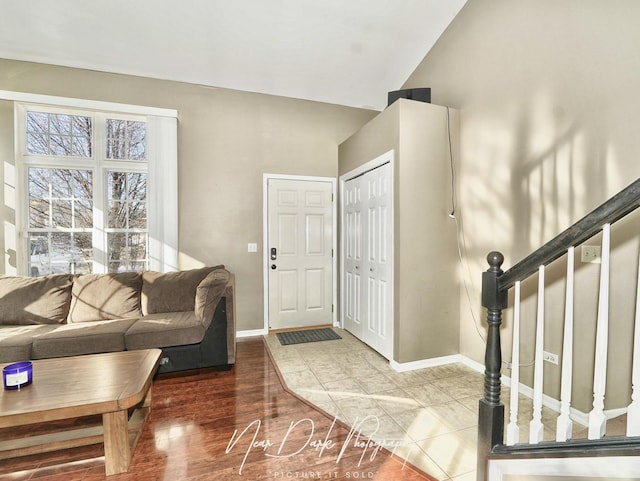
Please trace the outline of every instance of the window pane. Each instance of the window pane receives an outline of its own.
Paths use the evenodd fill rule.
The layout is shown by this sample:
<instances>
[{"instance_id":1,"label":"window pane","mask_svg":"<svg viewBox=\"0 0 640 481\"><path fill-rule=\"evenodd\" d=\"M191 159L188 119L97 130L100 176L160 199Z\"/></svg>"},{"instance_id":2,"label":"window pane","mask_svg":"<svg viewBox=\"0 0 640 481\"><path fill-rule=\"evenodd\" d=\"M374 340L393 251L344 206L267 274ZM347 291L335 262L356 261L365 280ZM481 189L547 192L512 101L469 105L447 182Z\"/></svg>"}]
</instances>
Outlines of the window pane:
<instances>
[{"instance_id":1,"label":"window pane","mask_svg":"<svg viewBox=\"0 0 640 481\"><path fill-rule=\"evenodd\" d=\"M72 116L72 129L71 133L72 137L72 149L71 156L78 157L90 158L92 155L92 145L91 141L92 135L92 122L90 117L78 116Z\"/></svg>"},{"instance_id":2,"label":"window pane","mask_svg":"<svg viewBox=\"0 0 640 481\"><path fill-rule=\"evenodd\" d=\"M147 263L147 235L144 233L112 233L108 235L108 252L109 262L108 266L109 272L136 271L145 270Z\"/></svg>"},{"instance_id":3,"label":"window pane","mask_svg":"<svg viewBox=\"0 0 640 481\"><path fill-rule=\"evenodd\" d=\"M73 227L72 222L72 200L54 200L52 204L52 214L53 226L56 227L69 228Z\"/></svg>"},{"instance_id":4,"label":"window pane","mask_svg":"<svg viewBox=\"0 0 640 481\"><path fill-rule=\"evenodd\" d=\"M55 155L63 156L67 156L71 155L71 138L57 135L52 135L50 138L50 154Z\"/></svg>"},{"instance_id":5,"label":"window pane","mask_svg":"<svg viewBox=\"0 0 640 481\"><path fill-rule=\"evenodd\" d=\"M108 228L121 229L127 229L127 206L126 202L116 201L109 201Z\"/></svg>"},{"instance_id":6,"label":"window pane","mask_svg":"<svg viewBox=\"0 0 640 481\"><path fill-rule=\"evenodd\" d=\"M108 198L115 200L125 200L127 196L127 190L126 183L127 177L125 172L121 172L109 171L107 177L107 186Z\"/></svg>"},{"instance_id":7,"label":"window pane","mask_svg":"<svg viewBox=\"0 0 640 481\"><path fill-rule=\"evenodd\" d=\"M92 273L93 256L92 237L92 233L74 233L72 245L73 246L72 255L73 268L72 273L79 274Z\"/></svg>"},{"instance_id":8,"label":"window pane","mask_svg":"<svg viewBox=\"0 0 640 481\"><path fill-rule=\"evenodd\" d=\"M49 189L53 198L67 198L72 196L72 191L73 177L78 174L76 171L72 171L68 169L46 169L49 176L49 180L50 184Z\"/></svg>"},{"instance_id":9,"label":"window pane","mask_svg":"<svg viewBox=\"0 0 640 481\"><path fill-rule=\"evenodd\" d=\"M130 208L129 219L129 227L132 229L147 229L147 207L145 202L137 202L139 203L132 204Z\"/></svg>"},{"instance_id":10,"label":"window pane","mask_svg":"<svg viewBox=\"0 0 640 481\"><path fill-rule=\"evenodd\" d=\"M146 124L143 122L128 122L128 158L136 160L146 160L146 150L145 146L146 142Z\"/></svg>"},{"instance_id":11,"label":"window pane","mask_svg":"<svg viewBox=\"0 0 640 481\"><path fill-rule=\"evenodd\" d=\"M49 247L48 234L30 234L28 239L29 253L29 275L33 277L50 274L49 255L48 257Z\"/></svg>"},{"instance_id":12,"label":"window pane","mask_svg":"<svg viewBox=\"0 0 640 481\"><path fill-rule=\"evenodd\" d=\"M50 204L48 200L44 199L30 199L29 204L29 226L35 228L45 228L51 226L50 217Z\"/></svg>"},{"instance_id":13,"label":"window pane","mask_svg":"<svg viewBox=\"0 0 640 481\"><path fill-rule=\"evenodd\" d=\"M92 124L91 117L39 112L27 112L27 123L26 145L27 153L37 155L48 155L82 157L91 157L91 142Z\"/></svg>"},{"instance_id":14,"label":"window pane","mask_svg":"<svg viewBox=\"0 0 640 481\"><path fill-rule=\"evenodd\" d=\"M70 135L71 131L71 116L64 114L50 114L50 125L52 133L58 134L66 136Z\"/></svg>"},{"instance_id":15,"label":"window pane","mask_svg":"<svg viewBox=\"0 0 640 481\"><path fill-rule=\"evenodd\" d=\"M71 155L77 157L91 157L91 147L90 138L76 137L72 137L72 151Z\"/></svg>"},{"instance_id":16,"label":"window pane","mask_svg":"<svg viewBox=\"0 0 640 481\"><path fill-rule=\"evenodd\" d=\"M27 152L31 154L42 155L46 155L49 153L48 138L47 134L33 133L27 133Z\"/></svg>"},{"instance_id":17,"label":"window pane","mask_svg":"<svg viewBox=\"0 0 640 481\"><path fill-rule=\"evenodd\" d=\"M146 160L146 123L138 121L128 121L117 119L107 119L107 144L106 157L109 159L134 160L142 161Z\"/></svg>"},{"instance_id":18,"label":"window pane","mask_svg":"<svg viewBox=\"0 0 640 481\"><path fill-rule=\"evenodd\" d=\"M50 251L50 261L52 268L52 272L69 272L70 268L69 264L71 257L71 233L63 233L55 232L50 234L51 238Z\"/></svg>"},{"instance_id":19,"label":"window pane","mask_svg":"<svg viewBox=\"0 0 640 481\"><path fill-rule=\"evenodd\" d=\"M147 194L146 174L140 173L128 173L127 178L127 190L129 202L129 228L136 229L147 229L147 205L146 200Z\"/></svg>"},{"instance_id":20,"label":"window pane","mask_svg":"<svg viewBox=\"0 0 640 481\"><path fill-rule=\"evenodd\" d=\"M46 134L49 130L48 125L49 118L48 114L39 112L27 112L27 132L42 132Z\"/></svg>"},{"instance_id":21,"label":"window pane","mask_svg":"<svg viewBox=\"0 0 640 481\"><path fill-rule=\"evenodd\" d=\"M127 188L128 196L132 199L142 201L146 201L146 180L147 178L146 173L127 173Z\"/></svg>"},{"instance_id":22,"label":"window pane","mask_svg":"<svg viewBox=\"0 0 640 481\"><path fill-rule=\"evenodd\" d=\"M92 201L85 199L76 199L74 206L74 227L79 228L89 228L93 226L93 218Z\"/></svg>"}]
</instances>

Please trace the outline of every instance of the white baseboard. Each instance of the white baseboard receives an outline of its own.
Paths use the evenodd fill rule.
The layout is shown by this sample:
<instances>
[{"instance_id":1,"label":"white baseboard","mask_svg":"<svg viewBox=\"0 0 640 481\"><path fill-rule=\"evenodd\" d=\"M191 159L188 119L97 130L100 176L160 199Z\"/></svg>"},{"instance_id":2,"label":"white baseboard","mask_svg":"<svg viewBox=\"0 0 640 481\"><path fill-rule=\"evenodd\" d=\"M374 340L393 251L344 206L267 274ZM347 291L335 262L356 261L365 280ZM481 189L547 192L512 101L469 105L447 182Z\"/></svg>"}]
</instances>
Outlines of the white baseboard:
<instances>
[{"instance_id":1,"label":"white baseboard","mask_svg":"<svg viewBox=\"0 0 640 481\"><path fill-rule=\"evenodd\" d=\"M461 354L455 354L453 355L443 356L435 358L426 359L402 363L391 360L390 365L396 372L405 372L420 369L433 367L455 363L461 363L480 373L484 373L484 365L473 360Z\"/></svg>"},{"instance_id":2,"label":"white baseboard","mask_svg":"<svg viewBox=\"0 0 640 481\"><path fill-rule=\"evenodd\" d=\"M405 372L420 369L455 363L458 362L463 362L463 356L459 354L452 355L429 359L400 363L390 359L390 367L397 372Z\"/></svg>"},{"instance_id":3,"label":"white baseboard","mask_svg":"<svg viewBox=\"0 0 640 481\"><path fill-rule=\"evenodd\" d=\"M237 331L236 334L236 339L250 337L263 336L268 334L268 330L266 329L257 329L253 330L247 330Z\"/></svg>"}]
</instances>

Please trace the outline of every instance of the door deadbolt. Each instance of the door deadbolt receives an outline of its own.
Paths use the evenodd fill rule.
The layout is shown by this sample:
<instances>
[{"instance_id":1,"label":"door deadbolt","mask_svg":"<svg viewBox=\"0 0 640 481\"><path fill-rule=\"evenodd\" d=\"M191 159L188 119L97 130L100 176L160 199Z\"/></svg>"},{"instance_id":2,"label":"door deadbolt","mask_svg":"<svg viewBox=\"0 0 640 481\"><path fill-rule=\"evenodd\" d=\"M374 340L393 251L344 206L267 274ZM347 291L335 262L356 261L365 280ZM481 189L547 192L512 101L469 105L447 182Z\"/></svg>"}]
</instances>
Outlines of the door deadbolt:
<instances>
[{"instance_id":1,"label":"door deadbolt","mask_svg":"<svg viewBox=\"0 0 640 481\"><path fill-rule=\"evenodd\" d=\"M270 250L270 259L272 260L276 260L277 256L277 249L274 247L273 246Z\"/></svg>"},{"instance_id":2,"label":"door deadbolt","mask_svg":"<svg viewBox=\"0 0 640 481\"><path fill-rule=\"evenodd\" d=\"M272 270L275 270L277 266L274 264L272 264L271 267Z\"/></svg>"}]
</instances>

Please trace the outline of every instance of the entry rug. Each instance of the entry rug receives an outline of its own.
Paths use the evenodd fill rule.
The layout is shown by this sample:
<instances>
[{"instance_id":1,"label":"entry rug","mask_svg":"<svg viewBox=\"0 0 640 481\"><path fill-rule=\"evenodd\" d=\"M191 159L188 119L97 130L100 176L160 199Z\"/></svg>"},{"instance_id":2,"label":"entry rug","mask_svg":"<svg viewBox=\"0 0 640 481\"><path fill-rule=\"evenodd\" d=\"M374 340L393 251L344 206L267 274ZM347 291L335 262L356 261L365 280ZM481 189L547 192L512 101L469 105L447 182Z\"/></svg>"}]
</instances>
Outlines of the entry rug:
<instances>
[{"instance_id":1,"label":"entry rug","mask_svg":"<svg viewBox=\"0 0 640 481\"><path fill-rule=\"evenodd\" d=\"M320 329L313 329L296 331L282 332L276 334L282 346L287 345L305 343L341 339L343 338L330 328L322 328Z\"/></svg>"}]
</instances>

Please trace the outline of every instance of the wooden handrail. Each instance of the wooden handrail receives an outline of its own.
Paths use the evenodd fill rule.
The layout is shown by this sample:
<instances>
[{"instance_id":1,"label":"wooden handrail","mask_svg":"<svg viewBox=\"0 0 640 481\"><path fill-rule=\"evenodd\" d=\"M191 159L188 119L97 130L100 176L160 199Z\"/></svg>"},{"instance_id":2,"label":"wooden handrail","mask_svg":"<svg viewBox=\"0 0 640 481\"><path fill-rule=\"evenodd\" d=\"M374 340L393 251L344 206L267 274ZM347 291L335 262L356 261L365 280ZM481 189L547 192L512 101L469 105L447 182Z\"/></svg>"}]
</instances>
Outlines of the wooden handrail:
<instances>
[{"instance_id":1,"label":"wooden handrail","mask_svg":"<svg viewBox=\"0 0 640 481\"><path fill-rule=\"evenodd\" d=\"M640 179L638 179L554 238L506 271L498 280L498 290L503 291L509 290L519 280L524 280L537 271L540 265L547 265L565 254L568 248L582 243L597 234L605 223L612 224L640 206Z\"/></svg>"}]
</instances>

